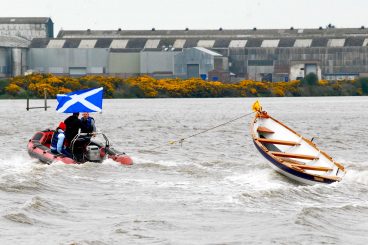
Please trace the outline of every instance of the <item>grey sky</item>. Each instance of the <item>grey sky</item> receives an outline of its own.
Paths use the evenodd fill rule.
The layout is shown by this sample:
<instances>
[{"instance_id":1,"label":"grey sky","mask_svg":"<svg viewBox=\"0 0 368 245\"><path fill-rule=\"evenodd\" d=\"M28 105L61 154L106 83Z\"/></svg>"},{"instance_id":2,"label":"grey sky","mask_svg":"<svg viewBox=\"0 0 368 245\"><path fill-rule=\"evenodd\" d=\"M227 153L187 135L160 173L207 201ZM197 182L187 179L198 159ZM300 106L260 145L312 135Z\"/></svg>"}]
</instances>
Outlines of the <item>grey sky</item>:
<instances>
[{"instance_id":1,"label":"grey sky","mask_svg":"<svg viewBox=\"0 0 368 245\"><path fill-rule=\"evenodd\" d=\"M331 23L338 27L359 27L363 25L368 26L368 19L367 15L368 1L364 0L155 0L58 0L2 0L7 3L1 5L1 17L51 17L55 23L55 34L61 28L70 30L75 29L80 30L89 29L150 29L154 27L158 29L183 29L187 27L191 29L216 29L220 27L227 29L246 29L256 27L260 29L267 28L288 28L292 26L296 28L316 28L320 26L325 26Z\"/></svg>"}]
</instances>

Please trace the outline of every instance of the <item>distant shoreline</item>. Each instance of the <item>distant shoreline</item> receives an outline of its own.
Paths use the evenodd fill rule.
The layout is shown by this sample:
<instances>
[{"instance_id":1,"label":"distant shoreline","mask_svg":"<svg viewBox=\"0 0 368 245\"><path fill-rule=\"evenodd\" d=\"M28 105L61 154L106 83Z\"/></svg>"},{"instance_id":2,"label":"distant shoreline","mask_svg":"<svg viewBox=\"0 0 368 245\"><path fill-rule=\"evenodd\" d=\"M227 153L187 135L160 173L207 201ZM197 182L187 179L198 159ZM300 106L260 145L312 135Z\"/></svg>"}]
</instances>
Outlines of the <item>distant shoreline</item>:
<instances>
[{"instance_id":1,"label":"distant shoreline","mask_svg":"<svg viewBox=\"0 0 368 245\"><path fill-rule=\"evenodd\" d=\"M304 79L287 82L264 82L249 80L245 80L235 83L224 83L216 81L205 81L199 78L185 79L186 80L176 78L158 79L147 76L143 76L127 78L123 78L107 76L89 76L79 77L57 76L50 74L34 74L26 76L20 76L4 80L0 80L0 99L25 99L29 97L33 99L42 99L46 90L48 98L55 98L57 94L65 94L76 90L83 89L100 87L104 87L104 98L116 99L135 98L227 98L250 97L306 97L337 96L361 96L368 95L368 79L364 78L353 80L334 81L318 80L316 75L312 73L306 76Z\"/></svg>"}]
</instances>

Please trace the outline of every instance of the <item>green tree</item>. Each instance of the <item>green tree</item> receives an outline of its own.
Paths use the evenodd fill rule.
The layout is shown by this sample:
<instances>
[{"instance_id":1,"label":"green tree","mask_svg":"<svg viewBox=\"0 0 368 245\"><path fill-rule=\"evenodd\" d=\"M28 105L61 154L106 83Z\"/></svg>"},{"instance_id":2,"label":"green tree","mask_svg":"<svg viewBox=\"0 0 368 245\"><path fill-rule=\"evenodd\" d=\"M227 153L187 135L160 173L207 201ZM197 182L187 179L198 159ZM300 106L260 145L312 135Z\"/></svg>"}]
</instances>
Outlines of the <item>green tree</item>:
<instances>
[{"instance_id":1,"label":"green tree","mask_svg":"<svg viewBox=\"0 0 368 245\"><path fill-rule=\"evenodd\" d=\"M314 73L310 73L303 78L305 79L302 79L301 84L304 85L310 86L314 86L318 84L318 76Z\"/></svg>"}]
</instances>

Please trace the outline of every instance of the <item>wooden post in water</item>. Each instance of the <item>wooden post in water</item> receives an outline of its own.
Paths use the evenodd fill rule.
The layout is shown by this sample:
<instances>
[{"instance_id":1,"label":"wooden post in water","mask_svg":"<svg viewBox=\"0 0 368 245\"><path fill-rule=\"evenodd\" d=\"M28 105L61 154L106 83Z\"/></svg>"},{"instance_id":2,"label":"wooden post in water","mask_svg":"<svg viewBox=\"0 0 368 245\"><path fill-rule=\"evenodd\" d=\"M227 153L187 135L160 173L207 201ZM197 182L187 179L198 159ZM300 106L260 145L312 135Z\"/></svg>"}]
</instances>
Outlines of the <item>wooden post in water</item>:
<instances>
[{"instance_id":1,"label":"wooden post in water","mask_svg":"<svg viewBox=\"0 0 368 245\"><path fill-rule=\"evenodd\" d=\"M28 112L29 110L29 96L27 94L27 107L26 108Z\"/></svg>"},{"instance_id":2,"label":"wooden post in water","mask_svg":"<svg viewBox=\"0 0 368 245\"><path fill-rule=\"evenodd\" d=\"M48 110L46 109L51 107L47 105L47 91L48 90L44 89L44 106L32 107L30 107L30 99L28 95L27 98L27 105L26 110L29 111L31 109L39 109L44 108L45 112L46 111Z\"/></svg>"},{"instance_id":3,"label":"wooden post in water","mask_svg":"<svg viewBox=\"0 0 368 245\"><path fill-rule=\"evenodd\" d=\"M44 89L44 104L45 108L44 108L46 112L47 110L47 91L48 90Z\"/></svg>"}]
</instances>

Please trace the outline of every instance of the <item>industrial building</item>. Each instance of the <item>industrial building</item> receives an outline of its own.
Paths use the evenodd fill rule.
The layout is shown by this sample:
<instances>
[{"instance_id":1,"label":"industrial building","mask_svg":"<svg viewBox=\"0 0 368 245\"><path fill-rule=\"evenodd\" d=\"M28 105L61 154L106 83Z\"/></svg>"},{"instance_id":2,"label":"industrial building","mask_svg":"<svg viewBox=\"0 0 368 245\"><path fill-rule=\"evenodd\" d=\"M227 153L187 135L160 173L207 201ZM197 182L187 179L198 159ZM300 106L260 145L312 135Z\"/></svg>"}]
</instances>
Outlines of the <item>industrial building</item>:
<instances>
[{"instance_id":1,"label":"industrial building","mask_svg":"<svg viewBox=\"0 0 368 245\"><path fill-rule=\"evenodd\" d=\"M0 17L0 36L14 36L23 38L27 40L31 40L34 38L46 38L44 37L52 38L54 37L53 22L51 18L45 17Z\"/></svg>"},{"instance_id":2,"label":"industrial building","mask_svg":"<svg viewBox=\"0 0 368 245\"><path fill-rule=\"evenodd\" d=\"M195 76L209 77L209 74L227 74L228 79L251 79L271 81L287 81L301 78L312 72L317 74L319 78L332 79L348 79L364 76L368 73L368 30L363 27L357 28L331 28L260 30L256 29L246 30L189 30L165 30L131 31L127 30L105 31L88 30L84 31L60 31L56 39L38 38L33 40L29 51L29 68L45 72L51 72L57 70L64 74L74 74L74 70L79 67L87 73L96 73L122 75L149 74L159 76L171 76L185 78ZM54 59L60 59L63 64L63 69L58 62L49 62ZM92 57L99 57L98 61ZM216 61L222 65L215 65ZM85 60L81 61L82 56Z\"/></svg>"},{"instance_id":3,"label":"industrial building","mask_svg":"<svg viewBox=\"0 0 368 245\"><path fill-rule=\"evenodd\" d=\"M153 28L149 30L81 30L77 31L61 30L56 38L52 37L52 20L42 22L44 31L41 38L34 35L28 47L23 47L26 51L22 55L22 73L25 69L35 71L65 75L103 74L101 75L132 76L142 74L147 74L157 77L178 77L182 78L201 77L210 80L235 81L243 79L251 79L269 81L287 81L301 78L310 73L315 73L320 78L331 80L352 79L368 75L368 31L365 27L351 28L335 28L331 26L312 29L299 29L295 28L263 30L255 28L246 30L227 30L220 28L216 30L157 30ZM5 57L10 57L9 52L0 44L0 65L4 67ZM6 73L0 73L10 75L19 74L13 72L9 73L10 68L15 66L8 63L7 68L1 68Z\"/></svg>"},{"instance_id":4,"label":"industrial building","mask_svg":"<svg viewBox=\"0 0 368 245\"><path fill-rule=\"evenodd\" d=\"M27 57L28 49L30 42L22 38L16 37L8 37L0 36L0 77L4 77L20 75L27 70L28 66L27 65Z\"/></svg>"},{"instance_id":5,"label":"industrial building","mask_svg":"<svg viewBox=\"0 0 368 245\"><path fill-rule=\"evenodd\" d=\"M5 77L21 75L29 68L27 55L32 38L53 38L53 23L51 18L29 18L9 17L7 18L0 18L0 77Z\"/></svg>"}]
</instances>

